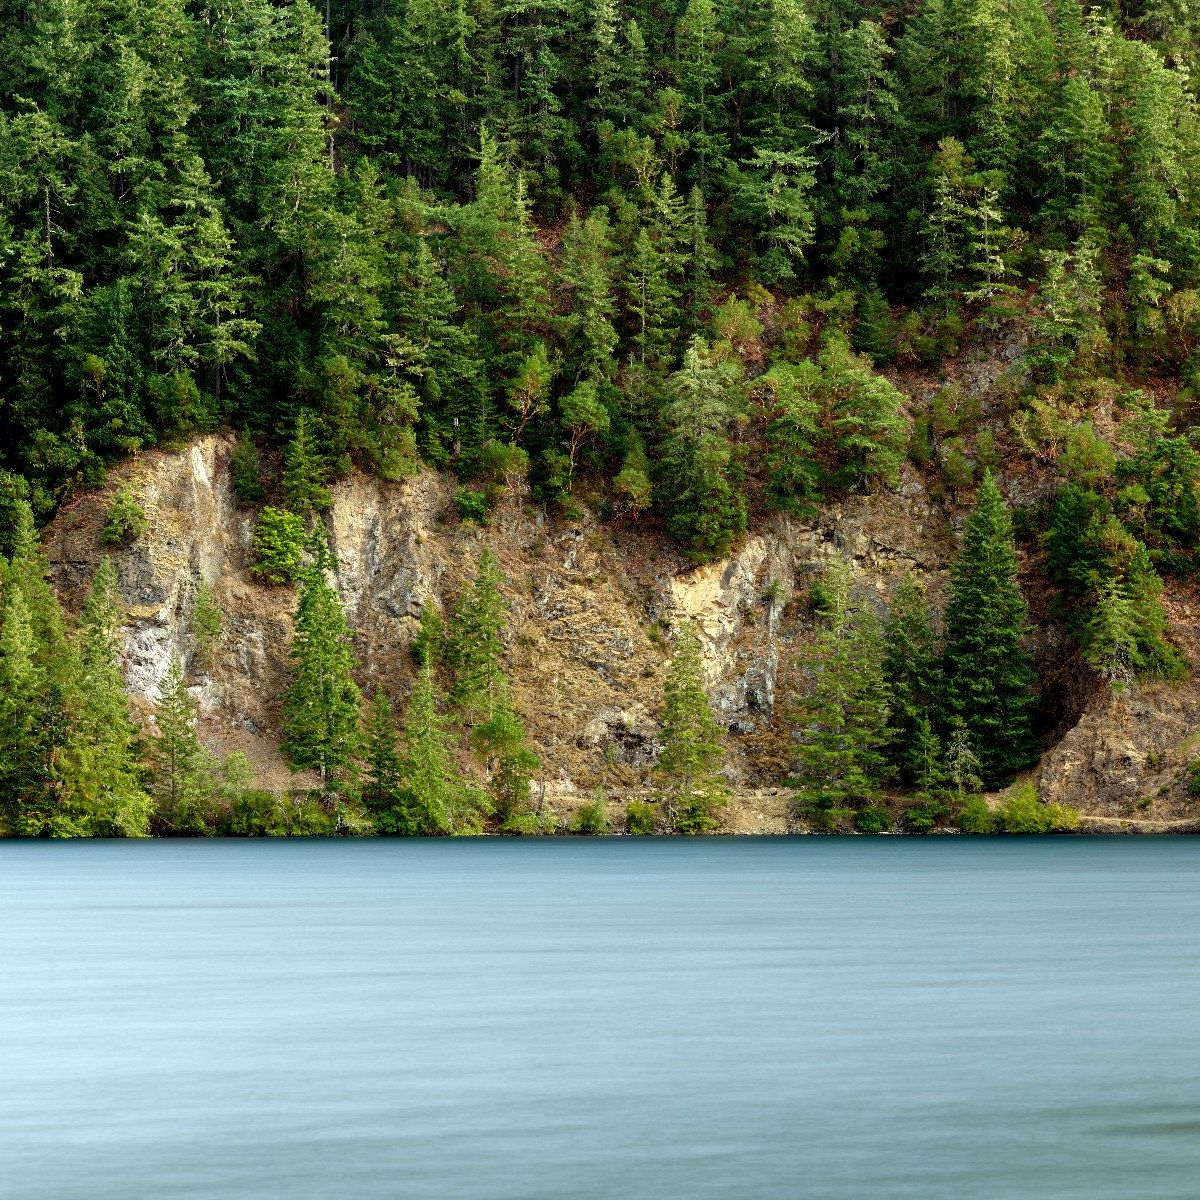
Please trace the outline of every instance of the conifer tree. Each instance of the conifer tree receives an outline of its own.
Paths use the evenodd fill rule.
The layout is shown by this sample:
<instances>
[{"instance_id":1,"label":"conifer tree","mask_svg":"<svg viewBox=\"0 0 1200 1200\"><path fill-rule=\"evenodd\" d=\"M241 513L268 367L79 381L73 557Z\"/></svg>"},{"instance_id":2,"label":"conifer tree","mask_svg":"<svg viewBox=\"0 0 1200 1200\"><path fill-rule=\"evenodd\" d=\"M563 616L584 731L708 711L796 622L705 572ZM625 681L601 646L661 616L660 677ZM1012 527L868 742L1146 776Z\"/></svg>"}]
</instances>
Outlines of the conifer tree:
<instances>
[{"instance_id":1,"label":"conifer tree","mask_svg":"<svg viewBox=\"0 0 1200 1200\"><path fill-rule=\"evenodd\" d=\"M384 832L397 832L393 829L383 827L389 823L386 816L399 802L401 790L401 761L393 708L386 694L377 688L373 694L365 715L363 735L363 753L365 772L362 799L365 806L376 818Z\"/></svg>"},{"instance_id":2,"label":"conifer tree","mask_svg":"<svg viewBox=\"0 0 1200 1200\"><path fill-rule=\"evenodd\" d=\"M1034 671L1026 643L1028 635L1027 611L1017 577L1018 565L1010 513L989 470L980 485L975 507L967 520L962 548L951 569L951 587L945 615L944 676L944 712L947 725L961 719L970 735L972 748L981 761L984 780L991 785L1002 781L1030 763L1034 750L1032 723Z\"/></svg>"},{"instance_id":3,"label":"conifer tree","mask_svg":"<svg viewBox=\"0 0 1200 1200\"><path fill-rule=\"evenodd\" d=\"M396 803L383 825L391 832L412 835L439 835L480 832L482 818L491 809L486 795L464 779L454 759L453 740L441 710L433 669L428 662L420 667L411 695L405 722L403 754L399 764L399 787Z\"/></svg>"},{"instance_id":4,"label":"conifer tree","mask_svg":"<svg viewBox=\"0 0 1200 1200\"><path fill-rule=\"evenodd\" d=\"M455 676L450 698L456 709L469 719L489 716L502 691L504 680L501 658L503 647L500 635L505 623L505 608L500 589L503 578L495 554L487 546L480 552L475 579L456 605L446 644L446 659Z\"/></svg>"},{"instance_id":5,"label":"conifer tree","mask_svg":"<svg viewBox=\"0 0 1200 1200\"><path fill-rule=\"evenodd\" d=\"M746 526L746 513L729 441L729 429L741 406L741 379L731 363L716 361L703 341L697 337L689 348L682 367L670 379L670 399L663 414L669 433L663 448L659 492L668 515L668 527L694 561L703 562L723 555Z\"/></svg>"},{"instance_id":6,"label":"conifer tree","mask_svg":"<svg viewBox=\"0 0 1200 1200\"><path fill-rule=\"evenodd\" d=\"M284 750L294 767L314 769L320 773L322 794L327 797L352 791L355 781L355 759L359 746L361 696L352 676L356 665L340 599L327 576L333 562L320 526L312 541L313 560L303 576L291 649L292 679L283 700Z\"/></svg>"},{"instance_id":7,"label":"conifer tree","mask_svg":"<svg viewBox=\"0 0 1200 1200\"><path fill-rule=\"evenodd\" d=\"M201 576L198 581L191 619L191 630L198 662L206 667L210 664L213 654L222 634L223 622L221 611L206 580Z\"/></svg>"},{"instance_id":8,"label":"conifer tree","mask_svg":"<svg viewBox=\"0 0 1200 1200\"><path fill-rule=\"evenodd\" d=\"M800 813L824 828L840 828L853 819L854 814L877 799L886 770L885 750L888 740L889 695L884 669L884 644L879 622L872 609L853 594L849 567L837 559L829 564L823 577L824 621L806 663L812 675L811 688L800 702L796 716L801 790L796 800Z\"/></svg>"},{"instance_id":9,"label":"conifer tree","mask_svg":"<svg viewBox=\"0 0 1200 1200\"><path fill-rule=\"evenodd\" d=\"M10 586L6 591L0 631L0 818L7 830L15 832L19 828L18 818L23 804L45 789L49 781L50 766L44 742L48 679L37 663L37 647L29 608L20 589Z\"/></svg>"},{"instance_id":10,"label":"conifer tree","mask_svg":"<svg viewBox=\"0 0 1200 1200\"><path fill-rule=\"evenodd\" d=\"M725 760L722 732L712 713L704 686L704 670L699 637L693 626L686 624L681 629L664 686L662 728L662 749L655 769L673 829L686 833L705 832L717 826L729 790L719 774Z\"/></svg>"},{"instance_id":11,"label":"conifer tree","mask_svg":"<svg viewBox=\"0 0 1200 1200\"><path fill-rule=\"evenodd\" d=\"M59 781L59 802L27 823L26 833L56 836L146 836L153 802L143 789L138 761L136 732L130 717L116 639L120 616L116 573L109 559L103 559L97 568L81 617L77 641L78 667L77 685L69 693L68 710L70 723Z\"/></svg>"},{"instance_id":12,"label":"conifer tree","mask_svg":"<svg viewBox=\"0 0 1200 1200\"><path fill-rule=\"evenodd\" d=\"M502 831L520 834L542 832L541 823L532 808L530 792L533 773L539 765L539 760L527 744L524 724L513 706L506 687L502 687L492 706L488 719L472 730L472 740L489 767L492 807L500 821Z\"/></svg>"},{"instance_id":13,"label":"conifer tree","mask_svg":"<svg viewBox=\"0 0 1200 1200\"><path fill-rule=\"evenodd\" d=\"M213 757L201 746L195 730L197 708L187 689L181 660L176 652L172 657L161 687L161 696L155 715L157 733L151 748L152 773L150 791L158 806L158 817L170 832L181 834L205 834L211 832L210 815L216 784Z\"/></svg>"},{"instance_id":14,"label":"conifer tree","mask_svg":"<svg viewBox=\"0 0 1200 1200\"><path fill-rule=\"evenodd\" d=\"M315 512L323 512L329 508L331 497L325 485L327 469L315 444L312 428L312 416L308 409L302 409L298 416L284 456L282 488L291 512L305 517Z\"/></svg>"},{"instance_id":15,"label":"conifer tree","mask_svg":"<svg viewBox=\"0 0 1200 1200\"><path fill-rule=\"evenodd\" d=\"M924 592L915 579L909 574L899 584L893 597L883 631L884 650L883 667L890 693L889 714L889 757L906 780L920 784L920 777L929 773L928 739L933 735L930 723L938 691L938 661L940 650Z\"/></svg>"}]
</instances>

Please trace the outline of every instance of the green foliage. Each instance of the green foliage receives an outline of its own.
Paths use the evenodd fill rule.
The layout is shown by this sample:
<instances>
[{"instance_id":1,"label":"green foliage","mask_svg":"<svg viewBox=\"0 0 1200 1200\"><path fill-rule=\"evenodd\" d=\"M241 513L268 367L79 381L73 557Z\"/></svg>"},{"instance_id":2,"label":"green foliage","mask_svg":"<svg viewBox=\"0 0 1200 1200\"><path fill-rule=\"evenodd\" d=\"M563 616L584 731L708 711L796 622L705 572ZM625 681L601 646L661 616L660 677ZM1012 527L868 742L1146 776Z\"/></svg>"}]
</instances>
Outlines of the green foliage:
<instances>
[{"instance_id":1,"label":"green foliage","mask_svg":"<svg viewBox=\"0 0 1200 1200\"><path fill-rule=\"evenodd\" d=\"M583 802L576 811L570 824L570 832L578 835L593 836L603 836L609 832L609 827L604 798L600 795L591 800Z\"/></svg>"},{"instance_id":2,"label":"green foliage","mask_svg":"<svg viewBox=\"0 0 1200 1200\"><path fill-rule=\"evenodd\" d=\"M625 816L625 827L628 834L635 836L650 836L657 832L660 817L658 805L650 801L635 799L631 799L627 802Z\"/></svg>"},{"instance_id":3,"label":"green foliage","mask_svg":"<svg viewBox=\"0 0 1200 1200\"><path fill-rule=\"evenodd\" d=\"M331 502L330 494L325 485L328 469L316 445L313 430L314 419L308 409L303 409L297 418L292 434L285 451L281 485L290 512L303 516L327 510Z\"/></svg>"},{"instance_id":4,"label":"green foliage","mask_svg":"<svg viewBox=\"0 0 1200 1200\"><path fill-rule=\"evenodd\" d=\"M356 665L340 599L327 577L331 559L321 531L313 539L313 561L303 574L290 653L293 676L283 699L283 750L295 768L314 768L321 776L321 794L327 798L352 792L356 781L355 760L358 752L361 697L352 675Z\"/></svg>"},{"instance_id":5,"label":"green foliage","mask_svg":"<svg viewBox=\"0 0 1200 1200\"><path fill-rule=\"evenodd\" d=\"M1078 827L1079 815L1073 808L1055 803L1045 803L1039 799L1036 789L1032 785L1027 784L1016 787L992 814L995 832L1011 834L1043 834L1072 831Z\"/></svg>"},{"instance_id":6,"label":"green foliage","mask_svg":"<svg viewBox=\"0 0 1200 1200\"><path fill-rule=\"evenodd\" d=\"M997 832L997 821L984 798L977 794L971 794L963 797L960 803L957 819L958 828L963 834L986 835Z\"/></svg>"},{"instance_id":7,"label":"green foliage","mask_svg":"<svg viewBox=\"0 0 1200 1200\"><path fill-rule=\"evenodd\" d=\"M206 835L212 831L216 798L216 765L212 757L200 744L194 728L197 715L195 702L187 692L181 660L174 654L161 685L161 696L155 716L156 733L151 750L151 794L157 805L156 819L165 830L175 834Z\"/></svg>"},{"instance_id":8,"label":"green foliage","mask_svg":"<svg viewBox=\"0 0 1200 1200\"><path fill-rule=\"evenodd\" d=\"M71 722L62 751L57 803L40 811L23 813L19 830L27 835L136 837L148 834L152 802L142 787L135 730L129 715L123 677L118 656L116 633L121 618L116 571L106 558L98 565L80 620L76 648L78 668L67 706Z\"/></svg>"},{"instance_id":9,"label":"green foliage","mask_svg":"<svg viewBox=\"0 0 1200 1200\"><path fill-rule=\"evenodd\" d=\"M144 511L131 492L127 487L123 487L115 495L109 507L106 517L106 521L100 535L101 541L109 545L126 545L144 534L149 526Z\"/></svg>"},{"instance_id":10,"label":"green foliage","mask_svg":"<svg viewBox=\"0 0 1200 1200\"><path fill-rule=\"evenodd\" d=\"M503 646L500 635L505 623L505 606L500 590L503 579L496 556L488 547L480 552L474 583L460 596L455 608L446 643L446 661L455 675L450 701L463 716L476 717L490 714L504 687L504 677L501 661Z\"/></svg>"},{"instance_id":11,"label":"green foliage","mask_svg":"<svg viewBox=\"0 0 1200 1200\"><path fill-rule=\"evenodd\" d=\"M238 794L231 804L220 828L221 834L238 837L315 837L330 836L339 831L337 814L331 811L317 796L286 796L263 789L249 789Z\"/></svg>"},{"instance_id":12,"label":"green foliage","mask_svg":"<svg viewBox=\"0 0 1200 1200\"><path fill-rule=\"evenodd\" d=\"M208 584L201 575L198 581L191 617L191 632L197 660L203 666L209 665L223 631L223 619L221 611Z\"/></svg>"},{"instance_id":13,"label":"green foliage","mask_svg":"<svg viewBox=\"0 0 1200 1200\"><path fill-rule=\"evenodd\" d=\"M459 487L455 494L455 499L459 520L465 522L471 522L482 525L487 523L489 511L488 497L484 491L469 487Z\"/></svg>"},{"instance_id":14,"label":"green foliage","mask_svg":"<svg viewBox=\"0 0 1200 1200\"><path fill-rule=\"evenodd\" d=\"M299 575L303 564L306 540L305 526L302 518L289 511L268 506L260 512L254 531L252 546L255 561L251 569L253 573L275 584L292 583Z\"/></svg>"},{"instance_id":15,"label":"green foliage","mask_svg":"<svg viewBox=\"0 0 1200 1200\"><path fill-rule=\"evenodd\" d=\"M801 787L795 801L796 811L820 830L834 830L853 820L855 812L876 803L887 768L885 750L888 742L889 692L884 663L884 640L878 619L870 605L854 594L848 567L838 559L828 566L823 583L827 599L823 624L804 663L811 682L794 715L799 760L797 774Z\"/></svg>"},{"instance_id":16,"label":"green foliage","mask_svg":"<svg viewBox=\"0 0 1200 1200\"><path fill-rule=\"evenodd\" d=\"M950 593L945 613L944 674L944 719L948 725L961 720L970 735L972 748L980 761L985 782L995 782L1007 778L1030 762L1034 751L1032 721L1034 672L1026 644L1028 636L1027 612L1017 576L1018 566L1010 514L993 477L988 472L981 483L974 510L967 519L962 550L952 566Z\"/></svg>"},{"instance_id":17,"label":"green foliage","mask_svg":"<svg viewBox=\"0 0 1200 1200\"><path fill-rule=\"evenodd\" d=\"M482 820L492 807L486 795L463 777L454 760L452 740L442 713L431 664L427 661L421 669L411 694L404 732L404 751L399 770L399 787L389 811L382 813L380 824L382 831L407 834L479 833L482 828Z\"/></svg>"},{"instance_id":18,"label":"green foliage","mask_svg":"<svg viewBox=\"0 0 1200 1200\"><path fill-rule=\"evenodd\" d=\"M660 782L660 796L674 831L684 833L704 833L718 826L728 789L719 773L724 761L723 733L713 716L704 687L704 672L699 637L692 625L685 625L680 632L664 686L662 723L662 749L655 768Z\"/></svg>"},{"instance_id":19,"label":"green foliage","mask_svg":"<svg viewBox=\"0 0 1200 1200\"><path fill-rule=\"evenodd\" d=\"M265 494L261 477L261 468L258 450L253 441L245 435L239 435L230 456L230 478L235 497L239 504L247 507L256 504L262 500Z\"/></svg>"}]
</instances>

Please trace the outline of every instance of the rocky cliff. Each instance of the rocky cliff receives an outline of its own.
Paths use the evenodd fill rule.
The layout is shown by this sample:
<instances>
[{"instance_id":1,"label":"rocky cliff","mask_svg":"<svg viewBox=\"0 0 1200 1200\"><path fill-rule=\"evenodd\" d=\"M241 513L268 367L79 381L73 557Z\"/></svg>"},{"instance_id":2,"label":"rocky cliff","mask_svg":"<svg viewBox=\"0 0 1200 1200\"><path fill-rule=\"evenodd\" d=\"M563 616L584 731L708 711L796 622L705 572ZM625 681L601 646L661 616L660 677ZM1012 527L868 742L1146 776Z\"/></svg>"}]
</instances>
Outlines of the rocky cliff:
<instances>
[{"instance_id":1,"label":"rocky cliff","mask_svg":"<svg viewBox=\"0 0 1200 1200\"><path fill-rule=\"evenodd\" d=\"M688 618L701 629L714 706L731 732L730 775L739 792L730 827L750 831L786 830L786 797L776 784L787 739L773 721L790 660L809 630L806 599L812 579L834 555L848 560L862 583L885 595L906 569L922 576L935 599L943 586L958 517L953 509L931 500L910 468L895 491L845 498L810 523L777 518L725 560L689 570L650 529L632 521L603 525L586 514L575 522L553 518L516 498L500 505L486 528L460 523L448 480L428 471L398 485L356 475L336 485L327 522L339 589L356 635L364 687L386 689L402 706L413 673L409 646L425 605L444 608L468 579L484 539L496 551L508 580L508 656L517 701L542 762L541 783L547 803L561 808L600 785L615 795L644 785L658 749L656 719L671 627ZM128 482L147 514L149 531L115 556L129 620L123 632L128 683L137 708L149 720L172 652L191 656L190 620L200 579L207 581L224 613L223 637L207 674L193 674L206 739L219 749L244 749L264 786L296 786L275 747L277 704L285 685L294 591L260 583L249 573L252 513L236 505L229 482L230 441L213 435L178 451L148 453L125 464L112 483ZM1058 740L1035 773L1043 794L1094 815L1096 827L1191 819L1182 776L1200 718L1200 684L1139 686L1125 697L1078 689L1058 706ZM83 496L62 511L46 534L53 579L67 603L77 607L103 549L98 538L111 491ZM1177 638L1196 662L1195 611L1185 597L1171 598ZM1049 661L1067 652L1052 624L1044 626L1042 656Z\"/></svg>"}]
</instances>

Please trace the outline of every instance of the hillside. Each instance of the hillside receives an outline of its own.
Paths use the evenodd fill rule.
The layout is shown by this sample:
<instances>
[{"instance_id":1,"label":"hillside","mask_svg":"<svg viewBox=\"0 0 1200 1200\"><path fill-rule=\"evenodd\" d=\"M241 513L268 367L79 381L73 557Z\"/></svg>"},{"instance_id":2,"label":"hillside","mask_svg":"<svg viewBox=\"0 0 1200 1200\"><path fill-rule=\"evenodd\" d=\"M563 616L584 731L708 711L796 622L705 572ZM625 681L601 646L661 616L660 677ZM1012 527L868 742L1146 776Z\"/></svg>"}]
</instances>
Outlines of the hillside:
<instances>
[{"instance_id":1,"label":"hillside","mask_svg":"<svg viewBox=\"0 0 1200 1200\"><path fill-rule=\"evenodd\" d=\"M455 0L0 0L0 44L10 71L0 118L0 825L14 834L546 831L548 797L576 795L580 831L622 825L696 832L739 822L725 792L813 830L1073 829L1078 808L1107 820L1186 821L1200 772L1191 747L1200 535L1200 122L1194 13L1153 2L1114 10L1075 0Z\"/></svg>"}]
</instances>

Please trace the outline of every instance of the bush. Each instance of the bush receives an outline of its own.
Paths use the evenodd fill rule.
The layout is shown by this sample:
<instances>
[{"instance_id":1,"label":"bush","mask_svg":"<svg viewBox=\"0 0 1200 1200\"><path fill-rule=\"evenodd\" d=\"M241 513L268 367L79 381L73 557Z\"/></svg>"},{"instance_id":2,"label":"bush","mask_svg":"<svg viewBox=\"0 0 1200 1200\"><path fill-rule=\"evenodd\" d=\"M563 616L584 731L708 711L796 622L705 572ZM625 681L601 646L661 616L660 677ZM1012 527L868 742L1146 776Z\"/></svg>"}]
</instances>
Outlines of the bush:
<instances>
[{"instance_id":1,"label":"bush","mask_svg":"<svg viewBox=\"0 0 1200 1200\"><path fill-rule=\"evenodd\" d=\"M608 832L608 823L604 801L600 796L584 803L576 812L570 826L570 832L581 835L602 836Z\"/></svg>"},{"instance_id":2,"label":"bush","mask_svg":"<svg viewBox=\"0 0 1200 1200\"><path fill-rule=\"evenodd\" d=\"M993 814L998 832L1010 834L1043 834L1068 831L1078 828L1079 818L1077 811L1066 806L1041 802L1034 787L1028 784L1017 787L999 809Z\"/></svg>"},{"instance_id":3,"label":"bush","mask_svg":"<svg viewBox=\"0 0 1200 1200\"><path fill-rule=\"evenodd\" d=\"M263 789L251 789L241 793L233 800L222 831L232 836L255 837L281 837L328 836L336 832L336 818L323 805L317 797L310 795L288 797Z\"/></svg>"},{"instance_id":4,"label":"bush","mask_svg":"<svg viewBox=\"0 0 1200 1200\"><path fill-rule=\"evenodd\" d=\"M715 831L720 827L720 820L725 802L724 796L720 794L698 793L693 795L681 804L675 817L673 832L681 834L700 834Z\"/></svg>"},{"instance_id":5,"label":"bush","mask_svg":"<svg viewBox=\"0 0 1200 1200\"><path fill-rule=\"evenodd\" d=\"M863 834L876 835L887 832L891 827L891 819L890 814L886 807L876 804L871 804L858 811L854 819L854 827L856 831Z\"/></svg>"},{"instance_id":6,"label":"bush","mask_svg":"<svg viewBox=\"0 0 1200 1200\"><path fill-rule=\"evenodd\" d=\"M996 824L992 813L983 797L979 795L967 795L962 799L957 818L958 827L963 834L986 835L996 832Z\"/></svg>"},{"instance_id":7,"label":"bush","mask_svg":"<svg viewBox=\"0 0 1200 1200\"><path fill-rule=\"evenodd\" d=\"M148 524L144 511L127 487L117 492L112 501L108 510L106 523L100 535L103 542L112 545L125 545L145 533Z\"/></svg>"},{"instance_id":8,"label":"bush","mask_svg":"<svg viewBox=\"0 0 1200 1200\"><path fill-rule=\"evenodd\" d=\"M455 500L460 521L470 521L479 524L486 524L489 508L486 494L482 491L468 487L461 487L457 490Z\"/></svg>"},{"instance_id":9,"label":"bush","mask_svg":"<svg viewBox=\"0 0 1200 1200\"><path fill-rule=\"evenodd\" d=\"M656 832L658 823L658 808L656 804L643 800L633 799L628 801L626 808L625 820L626 830L629 835L645 836L652 835Z\"/></svg>"},{"instance_id":10,"label":"bush","mask_svg":"<svg viewBox=\"0 0 1200 1200\"><path fill-rule=\"evenodd\" d=\"M927 833L946 821L950 815L950 804L944 796L918 794L903 815L903 822L906 829L914 833Z\"/></svg>"},{"instance_id":11,"label":"bush","mask_svg":"<svg viewBox=\"0 0 1200 1200\"><path fill-rule=\"evenodd\" d=\"M263 499L264 491L261 480L259 455L255 444L244 435L239 435L230 459L230 478L235 497L240 505L250 507Z\"/></svg>"},{"instance_id":12,"label":"bush","mask_svg":"<svg viewBox=\"0 0 1200 1200\"><path fill-rule=\"evenodd\" d=\"M266 507L260 513L253 537L253 550L255 561L252 572L276 584L287 584L295 579L302 565L306 539L304 519L294 513L272 507Z\"/></svg>"},{"instance_id":13,"label":"bush","mask_svg":"<svg viewBox=\"0 0 1200 1200\"><path fill-rule=\"evenodd\" d=\"M1200 758L1196 758L1188 765L1187 782L1186 786L1188 795L1193 797L1200 796Z\"/></svg>"}]
</instances>

